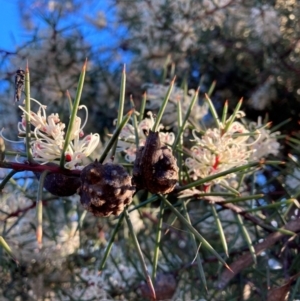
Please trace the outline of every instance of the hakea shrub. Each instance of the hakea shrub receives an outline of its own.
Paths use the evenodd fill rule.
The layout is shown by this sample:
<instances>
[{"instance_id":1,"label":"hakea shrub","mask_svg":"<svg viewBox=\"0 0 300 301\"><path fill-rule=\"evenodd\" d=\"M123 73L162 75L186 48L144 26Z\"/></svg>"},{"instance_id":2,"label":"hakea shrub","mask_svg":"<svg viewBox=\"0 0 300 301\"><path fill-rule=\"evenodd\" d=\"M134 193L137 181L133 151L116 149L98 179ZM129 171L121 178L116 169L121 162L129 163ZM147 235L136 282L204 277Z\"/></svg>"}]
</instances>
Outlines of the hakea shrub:
<instances>
[{"instance_id":1,"label":"hakea shrub","mask_svg":"<svg viewBox=\"0 0 300 301\"><path fill-rule=\"evenodd\" d=\"M94 152L100 141L100 135L92 133L85 135L83 130L88 120L88 108L83 105L78 106L74 117L68 128L69 140L65 132L66 125L60 119L57 113L46 114L47 107L35 99L31 99L38 107L37 111L27 111L25 106L19 106L23 112L22 119L18 124L19 136L26 142L27 131L26 122L30 121L30 149L34 162L44 165L61 166L63 161L64 169L81 171L81 176L66 175L60 172L48 174L45 178L44 188L53 194L59 196L69 196L78 192L81 198L81 202L85 209L97 216L119 215L125 206L131 203L133 194L139 190L144 189L152 193L167 194L172 192L178 183L179 173L184 181L203 179L228 171L228 173L206 182L202 188L206 193L215 185L231 186L228 180L237 176L229 170L246 164L250 161L257 160L270 154L278 154L279 144L276 139L279 133L272 133L262 125L261 119L256 123L247 124L244 120L245 113L239 110L240 102L233 115L228 117L224 113L221 121L217 116L211 100L207 97L205 108L210 107L217 126L199 133L192 129L193 140L190 150L184 148L184 163L187 174L183 174L183 169L177 167L177 161L172 151L176 150L175 139L175 134L170 131L166 131L163 124L157 124L152 112L148 111L143 120L141 115L138 122L135 118L134 125L127 123L123 126L117 139L116 153L125 154L125 160L133 164L132 178L121 165L110 163L103 164L96 161L91 163L90 155ZM161 85L152 85L151 101L159 106L163 103ZM86 113L84 123L77 114L78 109L84 109ZM185 112L193 112L185 103ZM171 96L176 92L184 100L184 95L176 90ZM227 113L227 102L224 109ZM159 92L154 92L156 86ZM163 120L162 115L159 120Z\"/></svg>"},{"instance_id":2,"label":"hakea shrub","mask_svg":"<svg viewBox=\"0 0 300 301\"><path fill-rule=\"evenodd\" d=\"M170 93L172 85L166 93L175 98L171 106L167 106L168 96L162 99L161 90L158 85L159 91L151 94L151 104L157 104L160 109L156 115L151 111L137 113L133 109L125 117L120 109L116 129L100 155L94 153L101 140L98 133L84 134L84 128L88 120L88 110L76 99L73 105L68 127L60 120L60 116L56 113L47 114L47 107L35 99L31 99L38 110L28 109L28 98L23 106L19 106L23 113L22 118L18 125L19 136L29 148L32 158L26 152L29 164L22 162L22 168L34 171L46 190L55 195L64 197L78 193L83 209L98 217L121 216L117 219L116 230L124 218L132 235L136 232L130 219L129 212L134 210L138 214L137 208L160 199L160 215L156 216L161 230L166 216L164 210L168 208L184 226L203 244L203 248L214 254L218 260L226 266L226 262L192 224L186 206L190 200L202 198L211 202L210 204L193 202L188 209L195 208L202 215L207 208L215 209L214 199L220 206L229 194L223 190L238 194L243 192L240 187L232 186L238 181L231 181L239 176L238 172L249 173L259 166L261 157L278 154L280 145L277 141L280 132L270 132L268 123L264 125L261 119L256 122L247 122L244 112L240 110L241 102L238 103L232 115L227 114L228 108L226 102L221 119L218 115L210 99L206 97L206 103L202 108L210 108L212 118L210 125L214 121L216 125L205 128L202 123L199 127L189 117L190 112L197 112L192 106L199 106L198 90L180 111L180 101L177 102L179 119L173 124L164 124L163 114L164 110L173 113L176 97ZM172 298L179 283L174 273L166 270L164 274L158 274L152 279L157 298ZM148 284L140 287L142 295L153 299L153 288ZM114 232L99 266L102 271L116 231ZM84 123L77 114L78 109L83 109L86 113ZM42 243L41 228L37 227L37 242ZM143 198L148 192L156 195L145 201ZM141 202L127 210L133 200ZM195 244L195 254L200 254L199 250ZM225 239L224 250L229 254ZM150 206L151 211L157 212L157 208ZM147 193L136 193L143 189ZM162 241L154 241L158 246ZM171 203L176 200L176 207ZM37 168L29 169L30 165ZM254 195L248 195L250 200ZM45 169L50 173L44 174ZM37 226L41 226L40 219ZM181 210L176 209L182 205ZM145 222L141 216L140 221Z\"/></svg>"},{"instance_id":3,"label":"hakea shrub","mask_svg":"<svg viewBox=\"0 0 300 301\"><path fill-rule=\"evenodd\" d=\"M27 131L26 124L27 120L26 115L30 116L30 149L34 162L49 166L59 166L63 155L65 169L82 171L80 177L58 173L51 173L46 176L43 184L45 189L56 196L69 196L78 193L84 208L97 216L119 215L123 210L125 206L130 204L135 190L146 189L153 193L170 193L174 188L178 179L178 168L172 152L165 144L172 144L174 140L174 133L153 132L149 130L154 126L154 119L150 111L148 114L149 118L145 118L139 125L138 131L140 144L136 158L137 149L131 149L131 134L135 133L135 129L130 124L126 124L120 136L119 144L117 151L126 150L128 161L135 161L134 174L134 180L121 165L110 163L102 164L96 161L88 165L88 159L100 142L99 134L84 135L83 129L88 119L88 110L86 106L82 105L77 108L86 110L86 116L83 126L80 117L76 115L70 130L70 137L67 147L65 147L66 141L65 124L60 119L58 113L53 113L47 116L47 107L31 97L32 101L38 105L37 111L27 111L24 105L18 106L23 112L22 119L18 124L19 136L26 144L26 135ZM41 173L35 172L36 176L40 179ZM159 129L164 128L160 125Z\"/></svg>"},{"instance_id":4,"label":"hakea shrub","mask_svg":"<svg viewBox=\"0 0 300 301\"><path fill-rule=\"evenodd\" d=\"M271 154L277 155L279 151L280 145L276 140L280 132L271 132L268 128L270 124L263 125L260 117L257 122L247 123L245 119L245 113L237 109L234 114L221 121L216 115L215 109L210 99L206 99L215 117L216 127L207 129L198 134L195 129L191 131L194 138L190 141L192 145L190 149L185 149L186 154L185 158L184 165L190 178L195 181L199 179L204 179L246 164L252 161L259 160L266 157ZM178 179L178 168L176 164L176 160L173 156L171 149L175 140L175 134L169 131L163 132L164 126L160 123L157 133L150 132L156 120L150 110L147 117L138 122L136 131L132 124L127 124L123 129L119 137L118 146L117 150L125 155L125 160L131 163L134 162L133 175L133 180L138 189L146 189L151 192L156 193L169 193L175 188L175 178ZM230 172L226 175L217 177L205 183L202 188L205 192L209 192L214 185L220 185L230 186L230 180L236 178L236 173ZM157 169L155 169L155 163L158 166L164 166L163 173L167 175L161 183L169 182L174 184L172 188L160 189L158 184L161 178ZM162 143L164 151L162 152L166 157L159 155L155 150L161 150L160 145ZM159 97L152 99L156 102L162 104L161 96L158 92ZM145 171L147 165L152 166ZM142 174L147 175L144 179ZM237 106L240 107L241 101Z\"/></svg>"}]
</instances>

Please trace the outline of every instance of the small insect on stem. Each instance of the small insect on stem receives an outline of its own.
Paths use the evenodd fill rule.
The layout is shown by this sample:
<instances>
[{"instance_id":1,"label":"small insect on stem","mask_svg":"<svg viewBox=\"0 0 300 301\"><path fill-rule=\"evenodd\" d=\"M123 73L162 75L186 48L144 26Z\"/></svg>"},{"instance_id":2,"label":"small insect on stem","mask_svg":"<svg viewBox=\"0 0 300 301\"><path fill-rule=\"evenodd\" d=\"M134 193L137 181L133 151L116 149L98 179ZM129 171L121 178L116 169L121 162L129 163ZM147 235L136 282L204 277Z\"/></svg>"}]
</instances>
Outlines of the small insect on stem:
<instances>
[{"instance_id":1,"label":"small insect on stem","mask_svg":"<svg viewBox=\"0 0 300 301\"><path fill-rule=\"evenodd\" d=\"M21 69L19 69L16 71L15 78L15 101L19 101L21 97L21 93L23 89L25 80L25 71Z\"/></svg>"}]
</instances>

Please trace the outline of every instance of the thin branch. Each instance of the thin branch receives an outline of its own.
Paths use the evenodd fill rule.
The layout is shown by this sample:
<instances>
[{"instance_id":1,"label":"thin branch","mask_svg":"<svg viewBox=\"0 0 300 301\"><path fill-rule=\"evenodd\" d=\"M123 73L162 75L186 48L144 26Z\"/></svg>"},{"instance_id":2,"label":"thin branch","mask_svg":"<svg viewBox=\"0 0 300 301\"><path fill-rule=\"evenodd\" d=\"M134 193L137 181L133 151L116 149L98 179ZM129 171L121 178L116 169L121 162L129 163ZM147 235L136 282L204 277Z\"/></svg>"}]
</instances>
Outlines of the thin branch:
<instances>
[{"instance_id":1,"label":"thin branch","mask_svg":"<svg viewBox=\"0 0 300 301\"><path fill-rule=\"evenodd\" d=\"M58 173L73 176L80 176L80 170L73 170L63 169L59 167L59 165L56 166L50 165L32 164L26 163L6 162L0 162L0 168L3 168L12 169L16 171L30 171L40 173L46 170L48 170L52 173Z\"/></svg>"},{"instance_id":2,"label":"thin branch","mask_svg":"<svg viewBox=\"0 0 300 301\"><path fill-rule=\"evenodd\" d=\"M232 279L239 273L244 269L251 265L253 262L253 258L250 252L243 255L231 264L230 265L230 269L234 272L232 272L226 268L221 275L217 285L218 289L224 289L230 281ZM265 250L269 248L285 236L283 233L278 231L271 234L265 238L263 242L259 243L254 247L255 253L257 256ZM288 222L283 229L291 231L296 233L300 232L300 219Z\"/></svg>"}]
</instances>

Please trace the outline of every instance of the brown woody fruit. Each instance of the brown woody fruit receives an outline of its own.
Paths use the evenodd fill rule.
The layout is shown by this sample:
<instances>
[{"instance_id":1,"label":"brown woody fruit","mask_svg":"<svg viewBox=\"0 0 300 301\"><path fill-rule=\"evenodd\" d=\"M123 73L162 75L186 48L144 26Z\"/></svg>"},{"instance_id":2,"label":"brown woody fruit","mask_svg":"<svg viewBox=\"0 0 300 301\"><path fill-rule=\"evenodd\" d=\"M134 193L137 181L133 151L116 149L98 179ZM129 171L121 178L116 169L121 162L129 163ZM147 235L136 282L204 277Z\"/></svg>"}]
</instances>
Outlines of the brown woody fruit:
<instances>
[{"instance_id":1,"label":"brown woody fruit","mask_svg":"<svg viewBox=\"0 0 300 301\"><path fill-rule=\"evenodd\" d=\"M78 192L80 196L81 203L86 210L93 213L96 216L106 217L112 214L115 215L119 215L123 210L125 206L131 203L133 195L135 191L135 187L132 185L130 176L122 166L117 164L107 163L103 165L97 161L90 164L83 169L81 173L81 186Z\"/></svg>"},{"instance_id":2,"label":"brown woody fruit","mask_svg":"<svg viewBox=\"0 0 300 301\"><path fill-rule=\"evenodd\" d=\"M56 196L62 197L66 196L70 196L75 194L80 186L81 182L80 178L75 176L70 176L59 173L52 173L47 175L46 175L43 186L47 191ZM40 179L41 173L35 173L35 174L38 179ZM47 165L53 166L57 166L58 167L59 166L53 163L48 163Z\"/></svg>"},{"instance_id":3,"label":"brown woody fruit","mask_svg":"<svg viewBox=\"0 0 300 301\"><path fill-rule=\"evenodd\" d=\"M152 193L159 193L166 194L172 192L178 180L178 170L176 158L173 155L171 150L160 141L159 133L157 132L150 131L144 147L140 147L137 154L133 170L133 182L136 186L137 190L146 189Z\"/></svg>"},{"instance_id":4,"label":"brown woody fruit","mask_svg":"<svg viewBox=\"0 0 300 301\"><path fill-rule=\"evenodd\" d=\"M46 190L54 195L62 197L65 196L70 196L75 194L80 186L81 182L79 177L69 176L62 174L57 173L53 173L46 176L44 184L44 187Z\"/></svg>"}]
</instances>

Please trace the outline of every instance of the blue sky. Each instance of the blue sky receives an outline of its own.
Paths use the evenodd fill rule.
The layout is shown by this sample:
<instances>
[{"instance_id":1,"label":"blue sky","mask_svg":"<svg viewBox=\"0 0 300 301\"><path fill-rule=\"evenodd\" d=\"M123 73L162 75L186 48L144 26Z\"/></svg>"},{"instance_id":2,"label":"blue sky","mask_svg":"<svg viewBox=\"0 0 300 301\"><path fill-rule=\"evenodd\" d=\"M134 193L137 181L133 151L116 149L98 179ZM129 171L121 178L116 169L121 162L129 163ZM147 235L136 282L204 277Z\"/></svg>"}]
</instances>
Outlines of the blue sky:
<instances>
[{"instance_id":1,"label":"blue sky","mask_svg":"<svg viewBox=\"0 0 300 301\"><path fill-rule=\"evenodd\" d=\"M94 1L92 6L87 5L83 5L83 10L79 12L81 16L71 14L69 18L65 18L59 25L62 26L79 23L84 32L87 34L86 38L91 44L95 46L99 43L104 45L111 46L117 42L120 36L122 36L126 33L120 28L112 30L92 30L90 25L82 23L84 16L88 16L93 17L98 10L105 12L108 24L110 24L114 18L114 11L108 4L108 2L103 1ZM0 0L0 50L14 52L17 46L22 45L28 39L28 35L22 25L21 19L19 11L18 0ZM42 21L39 25L41 29L45 25ZM33 21L37 22L40 21L38 17ZM33 16L36 14L32 11Z\"/></svg>"},{"instance_id":2,"label":"blue sky","mask_svg":"<svg viewBox=\"0 0 300 301\"><path fill-rule=\"evenodd\" d=\"M25 30L22 25L21 14L20 16L18 0L0 0L0 51L4 54L7 52L15 53L17 47L22 45L27 41L31 34ZM114 32L107 30L92 30L92 26L84 23L84 16L88 16L95 17L96 12L99 10L104 11L109 23L114 18L114 14L105 1L94 1L92 6L88 5L83 5L83 10L79 11L81 17L75 14L71 14L60 23L60 27L68 26L71 24L80 24L81 28L86 34L87 41L89 41L95 48L100 45L111 46L117 43L120 33ZM31 11L35 24L39 23L39 29L47 26L38 16L34 10ZM0 91L3 91L9 83L0 79ZM4 60L0 68L6 68L10 72L10 68ZM124 63L128 63L128 56L124 58Z\"/></svg>"},{"instance_id":3,"label":"blue sky","mask_svg":"<svg viewBox=\"0 0 300 301\"><path fill-rule=\"evenodd\" d=\"M13 0L12 1L4 0L0 0L0 49L2 50L9 51L13 52L15 50L16 46L21 44L21 42L25 40L24 32L22 28L19 13L17 1Z\"/></svg>"}]
</instances>

